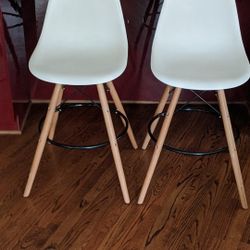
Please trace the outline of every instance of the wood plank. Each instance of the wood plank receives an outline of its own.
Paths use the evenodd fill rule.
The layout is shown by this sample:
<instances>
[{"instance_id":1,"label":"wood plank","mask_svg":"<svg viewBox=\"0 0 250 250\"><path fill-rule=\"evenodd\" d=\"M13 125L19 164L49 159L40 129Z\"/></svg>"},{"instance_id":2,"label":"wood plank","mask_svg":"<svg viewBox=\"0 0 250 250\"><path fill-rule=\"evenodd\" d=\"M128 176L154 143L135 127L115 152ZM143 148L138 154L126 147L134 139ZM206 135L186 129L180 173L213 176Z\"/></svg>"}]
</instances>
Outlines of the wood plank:
<instances>
[{"instance_id":1,"label":"wood plank","mask_svg":"<svg viewBox=\"0 0 250 250\"><path fill-rule=\"evenodd\" d=\"M109 147L93 151L67 151L47 145L30 198L25 199L21 197L38 138L37 127L39 119L46 110L45 106L34 105L25 130L22 136L0 136L0 225L1 229L0 244L2 249L98 249L102 250L119 249L135 250L148 249L189 249L220 250L249 249L250 235L249 210L245 211L241 209L228 153L207 157L189 157L164 151L161 156L144 204L140 206L136 204L139 193L152 153L152 143L148 150L133 150L126 136L119 141L120 150L131 198L131 205L124 205L111 152ZM173 145L207 149L225 141L224 136L216 120L207 115L196 113L189 114L181 113L175 116L166 140ZM55 139L75 143L93 142L107 139L103 118L99 111L83 109L64 113L60 115ZM239 155L248 195L250 191L249 169L250 165L250 126L241 107L233 109L240 124L241 134L237 143ZM155 105L126 105L126 110L131 121L132 127L135 131L140 146L145 136L147 122L155 110ZM113 117L117 132L123 126L119 119Z\"/></svg>"}]
</instances>

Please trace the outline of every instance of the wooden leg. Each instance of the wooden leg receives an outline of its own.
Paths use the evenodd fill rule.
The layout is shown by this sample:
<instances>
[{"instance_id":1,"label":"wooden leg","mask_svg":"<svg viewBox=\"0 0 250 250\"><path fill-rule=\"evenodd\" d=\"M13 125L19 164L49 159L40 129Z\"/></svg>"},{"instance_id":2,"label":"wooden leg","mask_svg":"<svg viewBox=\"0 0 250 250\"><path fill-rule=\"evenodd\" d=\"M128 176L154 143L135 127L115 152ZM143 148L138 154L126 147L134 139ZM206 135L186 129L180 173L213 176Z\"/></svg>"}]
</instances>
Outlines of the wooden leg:
<instances>
[{"instance_id":1,"label":"wooden leg","mask_svg":"<svg viewBox=\"0 0 250 250\"><path fill-rule=\"evenodd\" d=\"M121 113L127 117L126 113L124 109L118 94L113 84L113 82L108 82L107 85L110 91L110 93L115 104L117 110L121 112ZM129 122L128 131L127 129L128 136L132 145L134 149L137 149L138 147L136 140ZM125 123L122 119L122 121L125 126Z\"/></svg>"},{"instance_id":2,"label":"wooden leg","mask_svg":"<svg viewBox=\"0 0 250 250\"><path fill-rule=\"evenodd\" d=\"M119 180L123 196L125 203L130 203L130 200L128 191L125 177L122 165L119 149L116 138L115 131L113 125L111 116L105 91L103 84L98 84L97 87L98 92L101 104L105 122L108 135L113 155Z\"/></svg>"},{"instance_id":3,"label":"wooden leg","mask_svg":"<svg viewBox=\"0 0 250 250\"><path fill-rule=\"evenodd\" d=\"M154 114L154 116L162 112L163 112L165 106L169 96L169 92L171 91L172 87L168 86L166 86L163 93L159 103L156 110ZM150 139L150 137L148 133L147 134L144 140L142 148L144 150L146 149L149 143ZM153 133L158 123L158 120L155 120L152 124L151 128L152 130Z\"/></svg>"},{"instance_id":4,"label":"wooden leg","mask_svg":"<svg viewBox=\"0 0 250 250\"><path fill-rule=\"evenodd\" d=\"M47 114L44 123L42 131L39 140L35 154L32 165L30 171L28 180L25 189L24 193L24 197L28 197L30 193L40 162L44 149L46 142L53 117L55 110L59 94L60 94L61 89L61 85L57 84L54 89L54 91L49 105Z\"/></svg>"},{"instance_id":5,"label":"wooden leg","mask_svg":"<svg viewBox=\"0 0 250 250\"><path fill-rule=\"evenodd\" d=\"M138 204L142 204L143 202L154 172L161 152L162 150L163 145L168 132L173 115L179 98L181 91L180 87L175 89L175 90L170 104L165 118L160 132L159 137L155 146L154 152L150 163L146 177L144 181L138 201Z\"/></svg>"},{"instance_id":6,"label":"wooden leg","mask_svg":"<svg viewBox=\"0 0 250 250\"><path fill-rule=\"evenodd\" d=\"M230 155L233 169L234 173L240 198L241 204L244 209L247 209L248 207L245 191L243 181L242 175L241 171L237 152L231 124L230 117L227 104L225 95L224 90L219 90L218 93L218 98L222 117L226 136Z\"/></svg>"},{"instance_id":7,"label":"wooden leg","mask_svg":"<svg viewBox=\"0 0 250 250\"><path fill-rule=\"evenodd\" d=\"M51 125L51 128L50 129L48 138L52 140L54 139L54 136L58 120L59 116L59 112L55 112L53 118ZM62 85L60 91L57 102L57 106L61 104L62 99L64 90L63 86Z\"/></svg>"}]
</instances>

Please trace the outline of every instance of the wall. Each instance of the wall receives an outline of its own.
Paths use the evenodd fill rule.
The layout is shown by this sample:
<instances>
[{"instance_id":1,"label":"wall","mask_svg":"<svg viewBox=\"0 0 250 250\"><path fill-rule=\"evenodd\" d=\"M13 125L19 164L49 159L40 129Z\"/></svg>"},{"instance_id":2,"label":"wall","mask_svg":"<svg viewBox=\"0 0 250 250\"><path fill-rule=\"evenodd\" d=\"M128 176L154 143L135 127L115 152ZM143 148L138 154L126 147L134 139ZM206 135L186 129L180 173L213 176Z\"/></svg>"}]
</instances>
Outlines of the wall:
<instances>
[{"instance_id":1,"label":"wall","mask_svg":"<svg viewBox=\"0 0 250 250\"><path fill-rule=\"evenodd\" d=\"M1 114L7 122L2 120L2 128L0 122L0 130L8 129L15 130L20 130L27 113L30 101L35 102L41 102L48 101L51 95L53 85L41 82L32 77L27 68L27 61L36 43L37 36L40 32L46 8L47 0L21 0L23 7L23 15L24 27L19 27L9 30L10 39L13 44L17 57L18 65L17 67L9 46L5 43L6 37L1 27L1 37L2 37L0 50L1 68L0 73L6 75L1 77L0 82L2 93L10 96L5 100L0 96ZM147 7L151 0L121 0L126 24L129 43L129 56L128 67L122 76L115 80L115 84L117 88L122 100L132 102L154 102L159 100L164 85L157 80L153 75L150 69L150 51L154 32L142 26L143 18ZM250 56L250 0L237 0L238 9L244 44L248 55ZM67 88L64 98L68 100L82 100L97 99L96 91L95 87L73 89L75 88ZM226 92L230 102L250 102L250 87L248 83L243 86ZM13 11L7 0L2 0L0 3L1 10L6 11ZM7 25L14 25L17 21L14 17L5 16ZM181 101L192 100L192 95L187 91L181 96ZM211 92L205 95L208 101L214 101L215 97ZM151 22L148 20L147 24L155 27L157 19L156 15L156 20ZM7 62L3 57L7 54ZM34 2L37 5L35 10ZM139 37L140 31L142 31Z\"/></svg>"}]
</instances>

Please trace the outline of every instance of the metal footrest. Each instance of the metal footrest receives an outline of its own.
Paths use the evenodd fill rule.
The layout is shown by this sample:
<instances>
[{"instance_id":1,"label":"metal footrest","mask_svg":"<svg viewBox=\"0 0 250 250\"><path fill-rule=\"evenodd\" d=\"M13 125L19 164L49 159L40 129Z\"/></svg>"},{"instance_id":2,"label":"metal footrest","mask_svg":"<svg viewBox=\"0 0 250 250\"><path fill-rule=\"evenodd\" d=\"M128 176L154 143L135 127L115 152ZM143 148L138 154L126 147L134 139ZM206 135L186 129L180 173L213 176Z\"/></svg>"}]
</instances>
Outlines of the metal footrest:
<instances>
[{"instance_id":1,"label":"metal footrest","mask_svg":"<svg viewBox=\"0 0 250 250\"><path fill-rule=\"evenodd\" d=\"M227 152L228 148L227 146L221 147L213 150L207 151L191 151L187 149L184 149L175 147L165 144L164 144L163 148L170 151L186 155L193 156L204 156L216 154L223 152ZM220 113L217 112L213 110L208 110L197 108L193 108L185 106L184 108L179 109L174 113L179 112L201 112L211 114L216 116L220 119L221 118ZM153 134L151 127L155 120L166 116L166 112L162 112L153 117L150 121L148 125L148 132L151 138L154 142L157 142L157 138ZM234 125L235 137L236 141L239 137L239 131L238 127Z\"/></svg>"},{"instance_id":2,"label":"metal footrest","mask_svg":"<svg viewBox=\"0 0 250 250\"><path fill-rule=\"evenodd\" d=\"M108 145L109 145L109 141L105 141L97 144L89 145L75 145L67 144L53 140L52 140L48 138L47 141L48 143L65 149L74 150L91 150L104 147ZM62 112L66 110L80 108L96 108L101 110L101 106L99 104L95 103L76 103L78 104L63 103L57 107L56 112ZM128 125L129 123L127 117L117 110L111 110L111 112L120 117L125 123L123 131L122 131L117 135L116 139L118 140L127 133ZM41 132L44 120L45 120L45 116L40 120L39 125L39 132Z\"/></svg>"}]
</instances>

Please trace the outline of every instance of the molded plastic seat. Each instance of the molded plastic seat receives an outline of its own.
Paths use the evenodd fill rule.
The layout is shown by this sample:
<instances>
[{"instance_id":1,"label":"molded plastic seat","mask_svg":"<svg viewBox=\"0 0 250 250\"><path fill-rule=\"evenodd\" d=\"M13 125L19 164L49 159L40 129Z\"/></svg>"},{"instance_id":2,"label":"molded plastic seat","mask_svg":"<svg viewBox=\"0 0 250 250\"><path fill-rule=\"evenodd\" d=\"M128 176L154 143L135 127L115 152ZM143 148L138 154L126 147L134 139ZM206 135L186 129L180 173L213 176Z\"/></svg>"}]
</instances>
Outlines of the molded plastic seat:
<instances>
[{"instance_id":1,"label":"molded plastic seat","mask_svg":"<svg viewBox=\"0 0 250 250\"><path fill-rule=\"evenodd\" d=\"M158 161L165 140L169 130L170 124L180 96L182 89L203 90L217 90L219 105L223 122L233 169L242 208L247 209L248 205L241 171L238 157L224 89L232 88L240 85L246 82L250 76L250 66L243 46L236 7L235 0L165 0L162 9L153 45L151 63L152 70L156 77L164 83L167 84L157 108L155 114L163 112L165 106L169 96L170 90L174 87L174 92L163 122L142 188L138 200L138 204L142 204L144 200ZM143 145L143 149L146 149L149 141L149 134L146 135ZM157 125L157 121L153 121L151 133L154 131Z\"/></svg>"},{"instance_id":2,"label":"molded plastic seat","mask_svg":"<svg viewBox=\"0 0 250 250\"><path fill-rule=\"evenodd\" d=\"M130 199L117 141L104 85L108 88L117 110L126 117L126 114L118 94L113 84L112 80L120 76L125 69L127 62L128 47L125 26L122 11L119 0L49 0L46 14L41 36L31 58L29 63L30 71L39 79L52 83L56 83L44 122L24 193L24 197L28 197L35 179L47 139L53 140L58 120L59 113L56 108L62 101L64 88L63 85L88 85L93 84L97 85L97 89L101 105L108 136L122 193L125 203L129 203ZM135 149L138 147L130 124L128 122L127 133L131 143ZM126 127L126 121L123 122Z\"/></svg>"},{"instance_id":3,"label":"molded plastic seat","mask_svg":"<svg viewBox=\"0 0 250 250\"><path fill-rule=\"evenodd\" d=\"M152 50L152 58L151 63L152 71L159 80L174 87L197 90L215 90L232 88L240 85L246 82L250 76L250 67L242 41L237 12L236 5L234 0L166 0L163 5L156 32Z\"/></svg>"},{"instance_id":4,"label":"molded plastic seat","mask_svg":"<svg viewBox=\"0 0 250 250\"><path fill-rule=\"evenodd\" d=\"M59 84L84 85L102 83L110 81L118 77L126 69L128 49L126 32L121 8L120 1L116 0L69 0L50 0L48 4L46 15L42 32L37 46L30 60L29 65L30 71L38 78L45 81Z\"/></svg>"}]
</instances>

